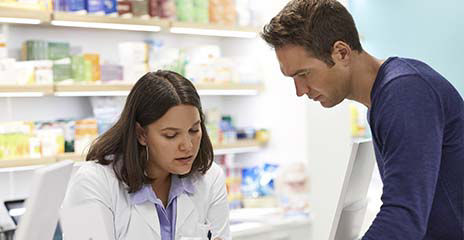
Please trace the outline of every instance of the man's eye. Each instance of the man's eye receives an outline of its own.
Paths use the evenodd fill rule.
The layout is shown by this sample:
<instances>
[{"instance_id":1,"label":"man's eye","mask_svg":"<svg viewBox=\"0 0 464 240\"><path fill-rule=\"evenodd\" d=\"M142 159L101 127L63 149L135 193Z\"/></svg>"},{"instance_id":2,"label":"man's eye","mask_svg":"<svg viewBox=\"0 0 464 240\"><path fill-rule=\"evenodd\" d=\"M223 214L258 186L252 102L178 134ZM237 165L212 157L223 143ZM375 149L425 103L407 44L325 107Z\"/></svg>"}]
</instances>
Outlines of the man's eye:
<instances>
[{"instance_id":1,"label":"man's eye","mask_svg":"<svg viewBox=\"0 0 464 240\"><path fill-rule=\"evenodd\" d=\"M310 73L308 72L304 72L299 75L300 77L304 77L308 75Z\"/></svg>"}]
</instances>

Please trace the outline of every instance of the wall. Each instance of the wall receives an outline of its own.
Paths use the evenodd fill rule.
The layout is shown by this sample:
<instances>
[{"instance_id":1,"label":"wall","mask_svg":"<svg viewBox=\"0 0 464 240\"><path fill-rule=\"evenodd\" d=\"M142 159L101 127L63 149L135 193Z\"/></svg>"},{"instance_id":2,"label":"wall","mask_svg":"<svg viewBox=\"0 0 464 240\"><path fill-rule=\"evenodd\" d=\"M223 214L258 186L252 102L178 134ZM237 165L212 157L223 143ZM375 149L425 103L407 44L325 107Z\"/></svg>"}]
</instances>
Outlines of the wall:
<instances>
[{"instance_id":1,"label":"wall","mask_svg":"<svg viewBox=\"0 0 464 240\"><path fill-rule=\"evenodd\" d=\"M363 0L349 0L349 8L354 18L360 33L364 38L363 46L367 51L380 58L385 58L394 55L419 59L429 64L451 81L463 96L464 92L464 81L461 70L463 65L462 58L464 51L461 45L464 40L464 19L464 2L460 0L433 1L429 0L410 0L406 1L400 0L381 1Z\"/></svg>"}]
</instances>

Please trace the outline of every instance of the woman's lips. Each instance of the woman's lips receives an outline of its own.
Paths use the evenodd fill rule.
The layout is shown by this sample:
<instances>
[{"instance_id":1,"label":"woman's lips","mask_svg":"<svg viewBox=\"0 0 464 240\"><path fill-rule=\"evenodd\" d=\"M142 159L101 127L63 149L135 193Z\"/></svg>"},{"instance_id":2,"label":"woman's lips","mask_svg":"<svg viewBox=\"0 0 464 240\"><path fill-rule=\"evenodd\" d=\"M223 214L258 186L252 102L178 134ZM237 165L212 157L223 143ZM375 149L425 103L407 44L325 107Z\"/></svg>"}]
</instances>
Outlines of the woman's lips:
<instances>
[{"instance_id":1,"label":"woman's lips","mask_svg":"<svg viewBox=\"0 0 464 240\"><path fill-rule=\"evenodd\" d=\"M191 159L192 161L193 156L190 156L186 157L176 158L175 160L186 162L190 161Z\"/></svg>"}]
</instances>

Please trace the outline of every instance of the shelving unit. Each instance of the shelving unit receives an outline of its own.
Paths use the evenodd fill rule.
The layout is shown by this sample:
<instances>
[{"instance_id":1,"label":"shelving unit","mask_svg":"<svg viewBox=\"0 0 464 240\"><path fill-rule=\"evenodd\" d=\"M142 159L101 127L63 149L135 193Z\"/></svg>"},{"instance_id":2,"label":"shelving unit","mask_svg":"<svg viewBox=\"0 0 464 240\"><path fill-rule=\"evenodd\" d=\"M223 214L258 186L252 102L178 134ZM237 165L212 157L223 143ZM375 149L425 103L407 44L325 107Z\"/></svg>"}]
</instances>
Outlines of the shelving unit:
<instances>
[{"instance_id":1,"label":"shelving unit","mask_svg":"<svg viewBox=\"0 0 464 240\"><path fill-rule=\"evenodd\" d=\"M264 85L261 83L250 84L232 83L227 83L225 84L195 84L197 90L200 95L223 95L221 96L229 95L227 96L234 95L256 95L264 90Z\"/></svg>"},{"instance_id":2,"label":"shelving unit","mask_svg":"<svg viewBox=\"0 0 464 240\"><path fill-rule=\"evenodd\" d=\"M127 96L133 85L134 84L73 84L69 85L61 84L55 84L54 89L54 95L57 96Z\"/></svg>"},{"instance_id":3,"label":"shelving unit","mask_svg":"<svg viewBox=\"0 0 464 240\"><path fill-rule=\"evenodd\" d=\"M51 156L39 158L22 158L7 160L0 160L0 168L6 168L26 166L37 165L43 165L53 163L58 161L67 160L71 160L75 162L80 162L85 161L85 156L80 154L72 153L65 153L55 156ZM229 144L213 145L215 155L230 154L250 152L258 151L265 146L262 143L252 140L248 140L244 141L238 141L235 143Z\"/></svg>"},{"instance_id":4,"label":"shelving unit","mask_svg":"<svg viewBox=\"0 0 464 240\"><path fill-rule=\"evenodd\" d=\"M55 26L76 27L92 28L113 29L125 30L142 31L158 32L164 29L169 27L169 21L165 20L150 19L134 18L127 18L106 16L90 15L85 15L62 12L53 12L51 18L50 24Z\"/></svg>"},{"instance_id":5,"label":"shelving unit","mask_svg":"<svg viewBox=\"0 0 464 240\"><path fill-rule=\"evenodd\" d=\"M51 12L42 10L26 9L17 8L11 7L6 3L0 3L0 23L10 23L35 24L48 23L51 18Z\"/></svg>"},{"instance_id":6,"label":"shelving unit","mask_svg":"<svg viewBox=\"0 0 464 240\"><path fill-rule=\"evenodd\" d=\"M23 18L39 19L42 25L48 25L68 27L99 28L140 31L150 31L155 32L164 30L171 33L218 36L221 37L234 37L253 38L257 37L258 29L253 27L228 26L224 25L190 23L156 19L129 18L79 14L63 12L55 12L21 9L16 9L0 5L0 23L19 23L15 18L14 21L1 21L7 17L21 16ZM99 96L127 96L133 86L133 83L87 84L61 84L57 83L50 85L40 85L0 86L0 97L22 97L65 96L76 97ZM195 84L200 95L217 96L253 96L257 95L264 90L264 83L226 83L222 84L212 83ZM258 152L263 146L255 141L248 141L246 142L239 142L232 144L222 144L215 147L215 154L231 154L249 152ZM68 154L42 159L26 159L6 161L0 160L0 167L22 166L52 162L70 158L77 161L82 160L82 156Z\"/></svg>"},{"instance_id":7,"label":"shelving unit","mask_svg":"<svg viewBox=\"0 0 464 240\"><path fill-rule=\"evenodd\" d=\"M56 157L52 156L52 157L31 158L20 158L8 160L0 160L0 168L7 168L25 166L35 165L39 165L50 164L56 162Z\"/></svg>"},{"instance_id":8,"label":"shelving unit","mask_svg":"<svg viewBox=\"0 0 464 240\"><path fill-rule=\"evenodd\" d=\"M51 85L0 85L0 97L39 97L48 95L52 95L54 91L53 85L49 84Z\"/></svg>"},{"instance_id":9,"label":"shelving unit","mask_svg":"<svg viewBox=\"0 0 464 240\"><path fill-rule=\"evenodd\" d=\"M230 37L249 38L253 38L257 37L258 29L254 27L246 26L232 26L213 24L202 24L196 23L180 22L172 21L170 23L170 27L169 31L172 33L181 34L200 35L211 36Z\"/></svg>"},{"instance_id":10,"label":"shelving unit","mask_svg":"<svg viewBox=\"0 0 464 240\"><path fill-rule=\"evenodd\" d=\"M260 151L263 147L265 143L261 143L253 140L247 140L243 141L238 141L234 143L224 144L215 145L214 148L214 153L217 155L231 154L244 153L248 153Z\"/></svg>"},{"instance_id":11,"label":"shelving unit","mask_svg":"<svg viewBox=\"0 0 464 240\"><path fill-rule=\"evenodd\" d=\"M53 96L127 96L134 84L123 83L121 84L65 84L43 85L0 85L0 97L38 97L55 95ZM215 95L219 96L248 95L256 95L264 90L264 85L259 83L253 84L226 83L228 84L195 84L196 87L200 95Z\"/></svg>"},{"instance_id":12,"label":"shelving unit","mask_svg":"<svg viewBox=\"0 0 464 240\"><path fill-rule=\"evenodd\" d=\"M209 36L244 38L256 38L260 29L252 26L234 26L215 24L205 24L186 22L181 22L161 19L149 18L130 18L94 15L88 14L80 14L64 12L55 12L36 10L14 8L0 4L0 23L44 24L48 25L68 27L96 28L101 29L112 29L134 31L139 31L158 32L164 30L171 32L169 33Z\"/></svg>"},{"instance_id":13,"label":"shelving unit","mask_svg":"<svg viewBox=\"0 0 464 240\"><path fill-rule=\"evenodd\" d=\"M132 41L132 35L137 42L147 36L157 37L145 32L162 32L161 38L166 38L172 41L177 48L178 40L191 35L203 37L212 36L204 44L219 44L221 48L229 44L221 38L244 38L253 39L257 37L260 29L255 27L233 26L214 24L201 24L149 18L131 18L104 16L63 12L54 12L14 9L0 5L0 23L22 23L14 16L20 16L26 19L36 19L40 24L36 26L21 26L5 27L7 36L10 32L22 38L23 32L15 32L17 27L30 32L24 36L40 39L41 35L36 32L48 33L59 39L55 32L87 32L98 35L102 33L112 35L112 40L123 34L124 41ZM44 96L71 97L66 99L46 98L38 99L38 102L45 102L60 101L77 105L82 108L88 108L88 99L78 97L99 96L127 96L132 88L134 83L112 81L107 83L90 84L71 84L57 83L45 86L24 85L18 86L0 86L0 97L17 97L24 96L40 98ZM240 79L239 83L194 83L199 94L205 96L257 96L264 90L264 83L256 83L246 79ZM0 170L11 171L7 168L34 168L38 166L68 159L81 163L86 158L81 155L67 153L44 158L5 160L0 160ZM213 146L215 155L230 155L263 151L264 144L256 141L238 141L233 143L225 143ZM5 104L11 108L18 102L22 106L29 102L33 107L36 99L16 100L12 98L4 98ZM206 101L213 100L210 107L227 104L236 100L213 98L208 97ZM63 41L90 41L79 34ZM117 44L116 40L109 43L97 41L91 44ZM112 48L104 48L101 53L108 52ZM110 30L95 31L94 28ZM202 44L198 38L192 38L193 41L198 41ZM233 115L235 113L225 111L225 113ZM99 53L100 49L91 50ZM12 18L6 22L5 18ZM63 105L65 110L68 105ZM15 43L23 40L18 39Z\"/></svg>"}]
</instances>

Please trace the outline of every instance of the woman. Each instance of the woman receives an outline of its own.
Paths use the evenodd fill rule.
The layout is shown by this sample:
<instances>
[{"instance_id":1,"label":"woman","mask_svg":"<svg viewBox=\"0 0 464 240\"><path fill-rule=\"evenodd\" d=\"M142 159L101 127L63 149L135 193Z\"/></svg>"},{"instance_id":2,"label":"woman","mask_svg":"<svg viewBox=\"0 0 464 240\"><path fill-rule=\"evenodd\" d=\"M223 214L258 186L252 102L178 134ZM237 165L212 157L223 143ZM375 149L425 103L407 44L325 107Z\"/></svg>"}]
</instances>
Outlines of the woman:
<instances>
[{"instance_id":1,"label":"woman","mask_svg":"<svg viewBox=\"0 0 464 240\"><path fill-rule=\"evenodd\" d=\"M221 168L214 163L212 145L207 134L199 96L191 82L179 74L169 71L159 71L146 74L135 84L128 97L125 106L119 119L114 126L96 140L90 148L86 160L91 162L82 165L71 181L63 206L71 207L87 203L99 204L104 208L106 219L113 226L114 239L154 239L158 240L191 239L208 239L208 235L213 239L230 239L228 206L225 185L225 178Z\"/></svg>"}]
</instances>

